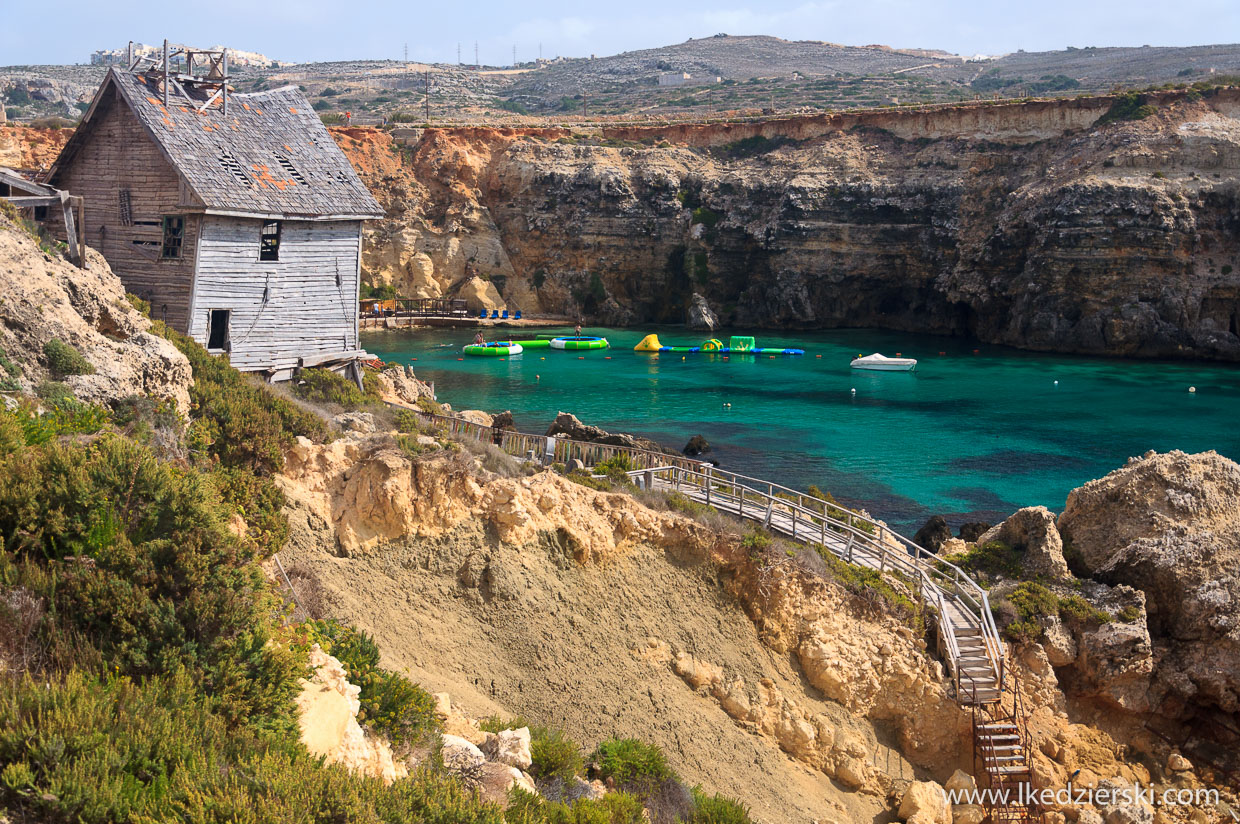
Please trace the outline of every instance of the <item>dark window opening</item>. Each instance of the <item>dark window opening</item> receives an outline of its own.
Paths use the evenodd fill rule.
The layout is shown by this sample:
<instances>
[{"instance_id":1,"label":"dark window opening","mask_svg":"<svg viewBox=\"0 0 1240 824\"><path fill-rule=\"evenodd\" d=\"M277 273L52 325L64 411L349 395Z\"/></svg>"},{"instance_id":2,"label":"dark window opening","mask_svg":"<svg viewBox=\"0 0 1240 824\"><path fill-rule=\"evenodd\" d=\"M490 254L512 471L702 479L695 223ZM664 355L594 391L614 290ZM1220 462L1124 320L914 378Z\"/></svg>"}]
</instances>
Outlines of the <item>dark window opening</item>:
<instances>
[{"instance_id":1,"label":"dark window opening","mask_svg":"<svg viewBox=\"0 0 1240 824\"><path fill-rule=\"evenodd\" d=\"M33 217L34 221L39 222L46 221L48 218L48 206L35 206L33 209Z\"/></svg>"},{"instance_id":2,"label":"dark window opening","mask_svg":"<svg viewBox=\"0 0 1240 824\"><path fill-rule=\"evenodd\" d=\"M127 226L132 225L132 218L131 195L129 190L125 189L119 191L118 198L119 218L122 225Z\"/></svg>"},{"instance_id":3,"label":"dark window opening","mask_svg":"<svg viewBox=\"0 0 1240 824\"><path fill-rule=\"evenodd\" d=\"M228 348L229 339L230 310L210 310L209 316L207 349L212 350L224 350Z\"/></svg>"},{"instance_id":4,"label":"dark window opening","mask_svg":"<svg viewBox=\"0 0 1240 824\"><path fill-rule=\"evenodd\" d=\"M281 221L265 221L262 226L260 238L260 261L278 261L281 232Z\"/></svg>"},{"instance_id":5,"label":"dark window opening","mask_svg":"<svg viewBox=\"0 0 1240 824\"><path fill-rule=\"evenodd\" d=\"M181 257L183 240L184 218L176 216L165 216L162 221L163 236L161 257L165 259L176 259Z\"/></svg>"}]
</instances>

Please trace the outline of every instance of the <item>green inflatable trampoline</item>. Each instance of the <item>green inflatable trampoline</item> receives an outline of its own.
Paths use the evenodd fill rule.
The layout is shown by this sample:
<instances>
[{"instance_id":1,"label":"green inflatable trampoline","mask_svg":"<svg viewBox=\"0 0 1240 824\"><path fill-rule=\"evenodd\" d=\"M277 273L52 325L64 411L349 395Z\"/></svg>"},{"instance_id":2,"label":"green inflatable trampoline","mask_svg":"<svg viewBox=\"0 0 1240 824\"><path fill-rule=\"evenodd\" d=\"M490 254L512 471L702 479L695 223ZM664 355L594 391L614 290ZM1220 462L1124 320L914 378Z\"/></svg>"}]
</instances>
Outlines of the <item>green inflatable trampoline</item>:
<instances>
[{"instance_id":1,"label":"green inflatable trampoline","mask_svg":"<svg viewBox=\"0 0 1240 824\"><path fill-rule=\"evenodd\" d=\"M609 348L609 343L605 338L592 336L568 336L553 338L550 342L551 348L563 350L581 351L586 350L600 350Z\"/></svg>"},{"instance_id":2,"label":"green inflatable trampoline","mask_svg":"<svg viewBox=\"0 0 1240 824\"><path fill-rule=\"evenodd\" d=\"M520 344L510 341L498 341L482 344L467 344L463 349L464 354L472 356L485 357L494 357L518 355L522 353L523 348Z\"/></svg>"}]
</instances>

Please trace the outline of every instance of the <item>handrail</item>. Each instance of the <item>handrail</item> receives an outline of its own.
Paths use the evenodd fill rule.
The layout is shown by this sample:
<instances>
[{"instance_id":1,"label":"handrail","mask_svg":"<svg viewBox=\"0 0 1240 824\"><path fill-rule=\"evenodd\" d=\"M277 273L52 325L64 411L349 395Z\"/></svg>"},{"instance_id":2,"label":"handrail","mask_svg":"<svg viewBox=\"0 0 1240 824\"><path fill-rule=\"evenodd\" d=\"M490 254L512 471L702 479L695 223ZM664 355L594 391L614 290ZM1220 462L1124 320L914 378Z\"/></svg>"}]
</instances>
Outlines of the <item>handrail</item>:
<instances>
[{"instance_id":1,"label":"handrail","mask_svg":"<svg viewBox=\"0 0 1240 824\"><path fill-rule=\"evenodd\" d=\"M960 652L948 613L948 601L953 598L976 623L1000 696L1004 690L1006 672L1004 648L989 604L988 593L960 567L940 558L872 517L848 510L839 504L772 482L723 470L705 463L654 450L530 434L478 424L458 417L441 415L418 409L412 410L423 420L446 428L449 433L491 443L511 454L531 454L565 464L573 457L590 466L624 453L637 467L626 474L653 482L657 476L678 491L683 486L699 489L706 502L734 503L741 517L757 518L761 514L766 525L805 543L817 543L850 563L858 552L876 555L879 571L896 570L915 581L922 596L933 602L939 617L939 634L946 647L958 700L963 700L962 678L969 682L975 704L978 680L959 671ZM772 520L776 512L790 519L790 530ZM848 554L837 552L839 542L845 545ZM751 501L755 505L751 514L744 509ZM828 529L838 541L827 541Z\"/></svg>"}]
</instances>

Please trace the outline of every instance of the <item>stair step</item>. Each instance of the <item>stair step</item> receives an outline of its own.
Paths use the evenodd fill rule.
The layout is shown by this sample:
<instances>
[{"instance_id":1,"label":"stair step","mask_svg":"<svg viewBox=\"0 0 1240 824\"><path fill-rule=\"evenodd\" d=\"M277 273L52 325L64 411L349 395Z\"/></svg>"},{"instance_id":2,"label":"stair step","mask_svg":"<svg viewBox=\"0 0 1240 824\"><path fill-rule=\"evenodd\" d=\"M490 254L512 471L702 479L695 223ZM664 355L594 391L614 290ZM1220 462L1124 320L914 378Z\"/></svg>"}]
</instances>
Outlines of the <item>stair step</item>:
<instances>
[{"instance_id":1,"label":"stair step","mask_svg":"<svg viewBox=\"0 0 1240 824\"><path fill-rule=\"evenodd\" d=\"M1024 754L1001 755L988 753L983 753L983 760L988 763L995 763L1024 761Z\"/></svg>"},{"instance_id":2,"label":"stair step","mask_svg":"<svg viewBox=\"0 0 1240 824\"><path fill-rule=\"evenodd\" d=\"M983 748L985 752L1001 752L1018 751L1024 748L1018 744L1013 745L994 745Z\"/></svg>"},{"instance_id":3,"label":"stair step","mask_svg":"<svg viewBox=\"0 0 1240 824\"><path fill-rule=\"evenodd\" d=\"M1009 722L998 721L998 722L993 721L977 725L975 729L982 730L1016 730L1017 726L1013 723Z\"/></svg>"},{"instance_id":4,"label":"stair step","mask_svg":"<svg viewBox=\"0 0 1240 824\"><path fill-rule=\"evenodd\" d=\"M1007 776L1014 775L1026 775L1030 772L1028 766L1008 766L1006 767L987 767L986 772L993 775L1003 775Z\"/></svg>"}]
</instances>

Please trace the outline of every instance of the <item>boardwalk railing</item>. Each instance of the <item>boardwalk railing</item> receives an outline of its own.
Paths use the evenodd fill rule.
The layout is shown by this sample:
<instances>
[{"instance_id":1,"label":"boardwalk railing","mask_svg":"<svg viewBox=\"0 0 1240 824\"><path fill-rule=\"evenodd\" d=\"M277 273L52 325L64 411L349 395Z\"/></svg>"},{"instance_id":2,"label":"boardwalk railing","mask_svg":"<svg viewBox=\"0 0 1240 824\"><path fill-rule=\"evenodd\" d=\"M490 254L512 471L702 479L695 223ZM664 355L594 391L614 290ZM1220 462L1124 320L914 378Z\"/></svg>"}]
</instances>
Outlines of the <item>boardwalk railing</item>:
<instances>
[{"instance_id":1,"label":"boardwalk railing","mask_svg":"<svg viewBox=\"0 0 1240 824\"><path fill-rule=\"evenodd\" d=\"M591 467L623 453L633 468L628 474L640 488L678 492L723 512L761 522L768 529L804 543L820 545L844 561L903 576L937 613L938 634L951 669L958 701L975 704L990 700L979 692L990 689L1002 693L1005 679L1004 647L990 608L988 593L965 572L874 519L818 497L773 482L729 472L695 460L657 451L529 434L481 425L461 418L416 411L425 423L458 437L494 444L507 453L547 463L567 463L574 458ZM962 670L957 630L972 629L982 641L991 676L981 681Z\"/></svg>"}]
</instances>

